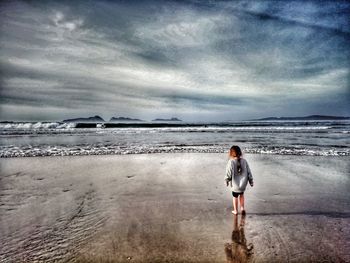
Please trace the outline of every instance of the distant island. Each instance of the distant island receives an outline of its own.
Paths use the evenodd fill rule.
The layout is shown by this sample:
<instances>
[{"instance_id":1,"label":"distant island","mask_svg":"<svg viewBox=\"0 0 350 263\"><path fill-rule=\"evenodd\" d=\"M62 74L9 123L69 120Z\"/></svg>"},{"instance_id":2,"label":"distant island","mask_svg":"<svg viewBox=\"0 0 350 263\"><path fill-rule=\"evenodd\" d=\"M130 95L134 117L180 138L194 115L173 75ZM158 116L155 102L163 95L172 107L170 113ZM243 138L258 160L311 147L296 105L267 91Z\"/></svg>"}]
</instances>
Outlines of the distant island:
<instances>
[{"instance_id":1,"label":"distant island","mask_svg":"<svg viewBox=\"0 0 350 263\"><path fill-rule=\"evenodd\" d=\"M350 119L350 117L336 116L318 115L308 115L310 116L296 117L269 117L258 119L251 119L251 121L262 121L279 120L345 120Z\"/></svg>"},{"instance_id":2,"label":"distant island","mask_svg":"<svg viewBox=\"0 0 350 263\"><path fill-rule=\"evenodd\" d=\"M104 119L97 115L92 117L83 118L79 117L81 118L68 119L62 121L64 122L105 122Z\"/></svg>"},{"instance_id":3,"label":"distant island","mask_svg":"<svg viewBox=\"0 0 350 263\"><path fill-rule=\"evenodd\" d=\"M151 121L183 121L175 117L170 118L172 119L165 119L157 118Z\"/></svg>"},{"instance_id":4,"label":"distant island","mask_svg":"<svg viewBox=\"0 0 350 263\"><path fill-rule=\"evenodd\" d=\"M126 122L137 121L144 122L144 120L139 119L135 119L127 117L112 117L110 120L110 122L114 122L116 121L121 122L119 121Z\"/></svg>"}]
</instances>

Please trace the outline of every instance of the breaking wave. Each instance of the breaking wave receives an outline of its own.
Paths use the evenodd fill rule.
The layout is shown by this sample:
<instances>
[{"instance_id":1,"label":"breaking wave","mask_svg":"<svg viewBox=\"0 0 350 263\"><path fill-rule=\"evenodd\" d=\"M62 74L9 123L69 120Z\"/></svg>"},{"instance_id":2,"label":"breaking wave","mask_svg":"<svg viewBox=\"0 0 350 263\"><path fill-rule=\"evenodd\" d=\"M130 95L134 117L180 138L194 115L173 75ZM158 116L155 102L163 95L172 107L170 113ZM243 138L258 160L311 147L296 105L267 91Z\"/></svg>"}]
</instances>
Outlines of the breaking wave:
<instances>
[{"instance_id":1,"label":"breaking wave","mask_svg":"<svg viewBox=\"0 0 350 263\"><path fill-rule=\"evenodd\" d=\"M32 130L39 129L71 129L76 127L76 123L71 122L67 123L57 122L18 122L14 123L8 122L10 123L0 123L0 129L5 130L13 130L30 129L34 129Z\"/></svg>"}]
</instances>

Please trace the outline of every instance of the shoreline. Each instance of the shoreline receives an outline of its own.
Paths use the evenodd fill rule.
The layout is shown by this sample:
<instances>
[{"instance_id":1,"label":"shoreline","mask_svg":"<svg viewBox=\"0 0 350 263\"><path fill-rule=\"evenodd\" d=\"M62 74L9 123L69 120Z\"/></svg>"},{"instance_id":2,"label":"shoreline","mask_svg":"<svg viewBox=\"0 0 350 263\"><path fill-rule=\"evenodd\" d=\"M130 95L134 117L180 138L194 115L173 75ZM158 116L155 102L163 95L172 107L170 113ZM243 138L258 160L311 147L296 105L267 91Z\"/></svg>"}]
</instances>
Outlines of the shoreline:
<instances>
[{"instance_id":1,"label":"shoreline","mask_svg":"<svg viewBox=\"0 0 350 263\"><path fill-rule=\"evenodd\" d=\"M3 238L0 245L0 260L16 261L101 262L176 262L227 262L235 256L241 256L242 260L255 262L302 261L316 262L322 260L334 262L350 261L350 241L348 235L350 228L350 203L348 167L349 156L312 156L245 154L253 173L255 184L253 188L247 187L246 196L247 215L235 217L231 214L232 204L230 193L223 180L227 158L226 153L160 153L156 154L66 156L21 158L1 158L0 197L0 234Z\"/></svg>"},{"instance_id":2,"label":"shoreline","mask_svg":"<svg viewBox=\"0 0 350 263\"><path fill-rule=\"evenodd\" d=\"M146 153L148 152L132 153L127 153L105 154L95 154L73 155L56 155L34 156L29 156L7 157L0 157L0 161L1 159L22 158L38 158L49 157L53 158L66 157L87 157L92 156L90 157L97 156L120 156L141 155L153 155L158 154L156 155L169 154L218 154L227 155L227 150L220 152L179 152L152 152ZM350 155L330 155L332 156L324 155L303 155L280 153L260 153L254 152L252 153L246 152L245 151L244 156L250 155L254 156L255 155L281 156L312 157L320 157L349 158Z\"/></svg>"},{"instance_id":3,"label":"shoreline","mask_svg":"<svg viewBox=\"0 0 350 263\"><path fill-rule=\"evenodd\" d=\"M118 150L120 152L114 152L111 150L101 153L99 148L93 149L94 153L84 151L88 151L92 149L85 149L81 152L76 152L74 148L70 149L66 147L58 148L55 146L49 146L45 149L40 149L41 152L35 155L31 152L17 152L8 148L0 152L0 159L18 158L53 157L97 156L118 156L122 155L157 154L192 154L196 153L201 154L225 154L227 151L227 147L223 148L214 148L201 149L201 145L196 146L186 146L188 149L176 149L178 146L167 146L164 148L153 148L152 150L138 149L139 148ZM317 151L310 149L287 149L283 145L280 148L268 149L268 147L264 147L259 149L244 149L245 153L251 155L264 155L287 156L298 156L343 157L350 157L350 152L346 150L336 150L331 148L321 151ZM62 151L59 153L52 153L52 151L58 151Z\"/></svg>"}]
</instances>

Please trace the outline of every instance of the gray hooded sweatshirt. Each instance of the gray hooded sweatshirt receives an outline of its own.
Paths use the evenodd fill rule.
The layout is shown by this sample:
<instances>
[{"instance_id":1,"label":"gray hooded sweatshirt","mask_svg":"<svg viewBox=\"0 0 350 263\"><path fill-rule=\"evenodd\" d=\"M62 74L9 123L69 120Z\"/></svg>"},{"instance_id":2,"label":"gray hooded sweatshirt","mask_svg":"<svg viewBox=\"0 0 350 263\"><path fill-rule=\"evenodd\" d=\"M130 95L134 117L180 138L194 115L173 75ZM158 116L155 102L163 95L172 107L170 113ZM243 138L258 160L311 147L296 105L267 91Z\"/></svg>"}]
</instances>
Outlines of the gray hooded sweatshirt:
<instances>
[{"instance_id":1,"label":"gray hooded sweatshirt","mask_svg":"<svg viewBox=\"0 0 350 263\"><path fill-rule=\"evenodd\" d=\"M250 170L248 163L244 158L240 158L241 167L242 169L241 174L238 174L237 163L238 163L238 159L229 159L226 168L226 176L225 178L226 182L230 182L231 189L233 192L242 193L245 191L248 182L248 180L251 185L253 182L253 177Z\"/></svg>"}]
</instances>

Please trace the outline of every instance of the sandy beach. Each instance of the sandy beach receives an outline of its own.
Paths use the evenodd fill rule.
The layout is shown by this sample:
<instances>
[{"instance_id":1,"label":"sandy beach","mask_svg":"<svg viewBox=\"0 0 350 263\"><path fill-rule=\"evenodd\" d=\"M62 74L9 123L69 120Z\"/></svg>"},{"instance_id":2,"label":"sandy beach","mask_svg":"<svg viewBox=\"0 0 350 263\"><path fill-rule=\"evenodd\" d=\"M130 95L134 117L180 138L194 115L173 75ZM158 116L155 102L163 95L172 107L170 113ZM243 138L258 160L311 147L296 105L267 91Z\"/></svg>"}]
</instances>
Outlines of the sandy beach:
<instances>
[{"instance_id":1,"label":"sandy beach","mask_svg":"<svg viewBox=\"0 0 350 263\"><path fill-rule=\"evenodd\" d=\"M226 154L200 153L57 157L1 158L0 195L0 262L248 262L350 262L350 198L349 157L291 156L269 155L246 155L254 177L255 186L245 192L247 215L232 216L232 203L230 193L224 182L224 175L227 158Z\"/></svg>"}]
</instances>

